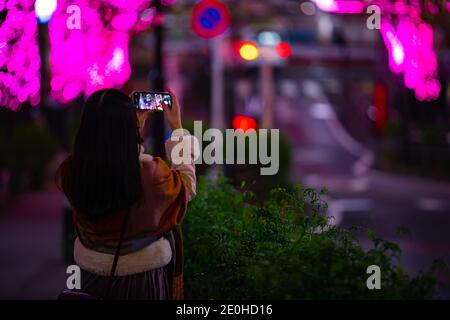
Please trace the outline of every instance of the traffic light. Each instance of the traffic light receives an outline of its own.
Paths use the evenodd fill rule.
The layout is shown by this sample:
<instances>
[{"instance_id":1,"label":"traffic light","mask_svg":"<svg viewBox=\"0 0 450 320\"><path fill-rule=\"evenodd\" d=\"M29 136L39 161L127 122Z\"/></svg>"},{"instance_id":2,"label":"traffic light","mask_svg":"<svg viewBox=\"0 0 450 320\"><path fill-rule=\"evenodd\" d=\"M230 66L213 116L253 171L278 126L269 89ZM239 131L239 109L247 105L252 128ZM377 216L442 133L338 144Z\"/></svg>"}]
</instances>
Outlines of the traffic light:
<instances>
[{"instance_id":1,"label":"traffic light","mask_svg":"<svg viewBox=\"0 0 450 320\"><path fill-rule=\"evenodd\" d=\"M388 119L388 101L389 97L388 93L388 89L386 85L382 83L377 83L375 86L373 96L374 113L375 113L373 117L375 122L375 127L378 133L383 133L387 123Z\"/></svg>"},{"instance_id":2,"label":"traffic light","mask_svg":"<svg viewBox=\"0 0 450 320\"><path fill-rule=\"evenodd\" d=\"M237 115L233 118L232 125L235 130L240 129L241 129L245 132L250 129L256 129L257 127L257 123L255 119L254 118L242 115Z\"/></svg>"},{"instance_id":3,"label":"traffic light","mask_svg":"<svg viewBox=\"0 0 450 320\"><path fill-rule=\"evenodd\" d=\"M239 54L244 60L251 61L257 59L259 56L259 50L256 45L252 42L248 41L241 43L239 49Z\"/></svg>"},{"instance_id":4,"label":"traffic light","mask_svg":"<svg viewBox=\"0 0 450 320\"><path fill-rule=\"evenodd\" d=\"M280 58L288 58L291 56L292 52L292 50L289 44L285 42L279 42L276 46L275 48L276 52Z\"/></svg>"}]
</instances>

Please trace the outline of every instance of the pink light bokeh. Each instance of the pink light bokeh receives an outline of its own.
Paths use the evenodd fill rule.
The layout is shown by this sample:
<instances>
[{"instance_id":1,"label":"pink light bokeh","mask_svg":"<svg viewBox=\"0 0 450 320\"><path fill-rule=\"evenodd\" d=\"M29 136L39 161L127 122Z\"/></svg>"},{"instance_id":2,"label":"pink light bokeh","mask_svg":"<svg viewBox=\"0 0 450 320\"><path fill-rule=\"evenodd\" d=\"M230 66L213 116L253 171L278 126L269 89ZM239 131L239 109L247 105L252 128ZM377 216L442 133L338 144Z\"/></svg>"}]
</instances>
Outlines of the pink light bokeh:
<instances>
[{"instance_id":1,"label":"pink light bokeh","mask_svg":"<svg viewBox=\"0 0 450 320\"><path fill-rule=\"evenodd\" d=\"M433 31L430 25L422 22L418 25L407 18L400 20L396 29L388 22L383 23L380 31L388 51L389 59L389 66L392 72L397 73L403 73L405 86L415 91L416 98L421 101L437 99L440 93L441 87L437 77L437 72L438 64L436 54L433 47Z\"/></svg>"},{"instance_id":2,"label":"pink light bokeh","mask_svg":"<svg viewBox=\"0 0 450 320\"><path fill-rule=\"evenodd\" d=\"M128 48L130 37L134 34L150 27L154 17L154 11L150 6L151 0L106 0L102 1L88 0L59 0L57 8L49 24L49 32L51 51L50 55L51 77L51 97L61 103L66 103L83 94L87 96L98 89L113 87L121 87L129 78L131 73ZM81 29L67 29L66 22L70 15L66 12L66 8L71 5L79 5L81 16Z\"/></svg>"},{"instance_id":3,"label":"pink light bokeh","mask_svg":"<svg viewBox=\"0 0 450 320\"><path fill-rule=\"evenodd\" d=\"M392 72L396 73L400 73L405 69L403 69L405 58L405 49L398 36L394 28L391 24L387 23L383 23L381 27L381 34L387 49L389 58L389 66Z\"/></svg>"},{"instance_id":4,"label":"pink light bokeh","mask_svg":"<svg viewBox=\"0 0 450 320\"><path fill-rule=\"evenodd\" d=\"M331 13L350 14L362 13L365 7L365 5L361 1L353 0L310 0L315 3L318 8L323 11Z\"/></svg>"},{"instance_id":5,"label":"pink light bokeh","mask_svg":"<svg viewBox=\"0 0 450 320\"><path fill-rule=\"evenodd\" d=\"M412 0L408 2L402 1L391 1L385 0L363 1L321 0L312 0L320 10L331 13L363 13L368 5L379 5L381 12L381 27L380 32L388 53L390 70L396 74L403 74L404 78L404 85L408 88L414 90L417 99L421 101L437 99L441 90L441 86L437 76L438 63L436 53L433 46L433 30L430 25L422 21L421 16L422 15L420 2L417 0ZM438 14L437 8L434 4L430 3L426 7L429 13ZM395 15L397 19L395 26L390 18L391 15ZM447 2L447 11L449 7Z\"/></svg>"},{"instance_id":6,"label":"pink light bokeh","mask_svg":"<svg viewBox=\"0 0 450 320\"><path fill-rule=\"evenodd\" d=\"M8 10L7 14L4 21L0 23L0 105L15 111L18 110L21 104L28 101L34 106L38 104L40 100L39 94L40 88L40 59L37 38L37 25L34 7L34 0L10 0L8 1L0 0L0 11Z\"/></svg>"}]
</instances>

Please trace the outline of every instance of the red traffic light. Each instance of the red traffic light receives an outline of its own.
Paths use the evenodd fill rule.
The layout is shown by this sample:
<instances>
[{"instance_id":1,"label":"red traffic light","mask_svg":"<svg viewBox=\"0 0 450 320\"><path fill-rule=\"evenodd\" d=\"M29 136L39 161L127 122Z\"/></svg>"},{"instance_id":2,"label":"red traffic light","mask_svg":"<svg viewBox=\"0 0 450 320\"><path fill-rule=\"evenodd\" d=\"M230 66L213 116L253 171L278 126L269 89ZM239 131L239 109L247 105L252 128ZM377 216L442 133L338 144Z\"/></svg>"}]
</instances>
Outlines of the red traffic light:
<instances>
[{"instance_id":1,"label":"red traffic light","mask_svg":"<svg viewBox=\"0 0 450 320\"><path fill-rule=\"evenodd\" d=\"M291 46L287 43L285 42L281 42L276 45L275 49L278 55L282 58L288 58L291 56L292 52Z\"/></svg>"},{"instance_id":2,"label":"red traffic light","mask_svg":"<svg viewBox=\"0 0 450 320\"><path fill-rule=\"evenodd\" d=\"M232 125L235 130L240 129L241 129L245 132L250 129L256 129L257 127L257 123L255 119L251 117L240 115L238 115L233 118Z\"/></svg>"},{"instance_id":3,"label":"red traffic light","mask_svg":"<svg viewBox=\"0 0 450 320\"><path fill-rule=\"evenodd\" d=\"M377 83L375 86L373 96L373 100L375 115L374 114L375 127L378 132L381 133L384 131L388 120L388 102L389 98L388 89L386 85L382 83Z\"/></svg>"}]
</instances>

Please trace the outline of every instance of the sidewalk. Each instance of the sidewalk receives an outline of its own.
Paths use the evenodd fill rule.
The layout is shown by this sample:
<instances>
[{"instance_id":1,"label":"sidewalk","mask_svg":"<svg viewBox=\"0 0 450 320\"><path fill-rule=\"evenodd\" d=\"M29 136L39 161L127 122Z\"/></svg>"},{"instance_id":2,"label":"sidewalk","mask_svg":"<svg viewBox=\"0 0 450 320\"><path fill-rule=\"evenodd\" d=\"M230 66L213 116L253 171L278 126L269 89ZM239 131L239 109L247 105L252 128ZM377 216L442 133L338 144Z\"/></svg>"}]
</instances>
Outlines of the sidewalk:
<instances>
[{"instance_id":1,"label":"sidewalk","mask_svg":"<svg viewBox=\"0 0 450 320\"><path fill-rule=\"evenodd\" d=\"M62 232L63 228L62 219L63 198L59 190L53 188L41 192L29 193L20 196L7 206L0 209L0 299L55 299L60 291L64 289L66 276L65 267L62 256Z\"/></svg>"}]
</instances>

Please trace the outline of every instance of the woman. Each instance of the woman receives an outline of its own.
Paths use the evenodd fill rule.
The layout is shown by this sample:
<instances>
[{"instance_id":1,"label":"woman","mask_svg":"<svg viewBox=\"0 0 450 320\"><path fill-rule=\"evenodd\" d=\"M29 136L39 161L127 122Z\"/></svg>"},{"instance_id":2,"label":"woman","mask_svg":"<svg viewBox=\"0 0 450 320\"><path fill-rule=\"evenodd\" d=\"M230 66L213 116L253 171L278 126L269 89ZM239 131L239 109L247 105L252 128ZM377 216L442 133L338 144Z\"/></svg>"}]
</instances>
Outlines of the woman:
<instances>
[{"instance_id":1,"label":"woman","mask_svg":"<svg viewBox=\"0 0 450 320\"><path fill-rule=\"evenodd\" d=\"M58 174L58 182L73 208L73 217L78 236L74 248L74 258L81 271L81 291L97 297L104 297L107 291L108 299L169 299L182 297L182 244L179 226L186 210L187 203L195 194L195 168L193 158L191 163L168 166L161 158L149 156L143 152L141 133L150 112L135 109L130 98L118 90L105 89L93 93L86 102L80 126L75 140L73 152L61 165ZM165 116L171 129L179 134L181 127L180 109L176 97L171 93L173 104L172 109L164 105ZM115 254L119 246L120 252L114 277L109 277ZM166 144L166 151L170 163L171 150L177 142L168 140ZM178 134L177 138L181 143L195 138ZM117 246L122 237L123 243Z\"/></svg>"}]
</instances>

